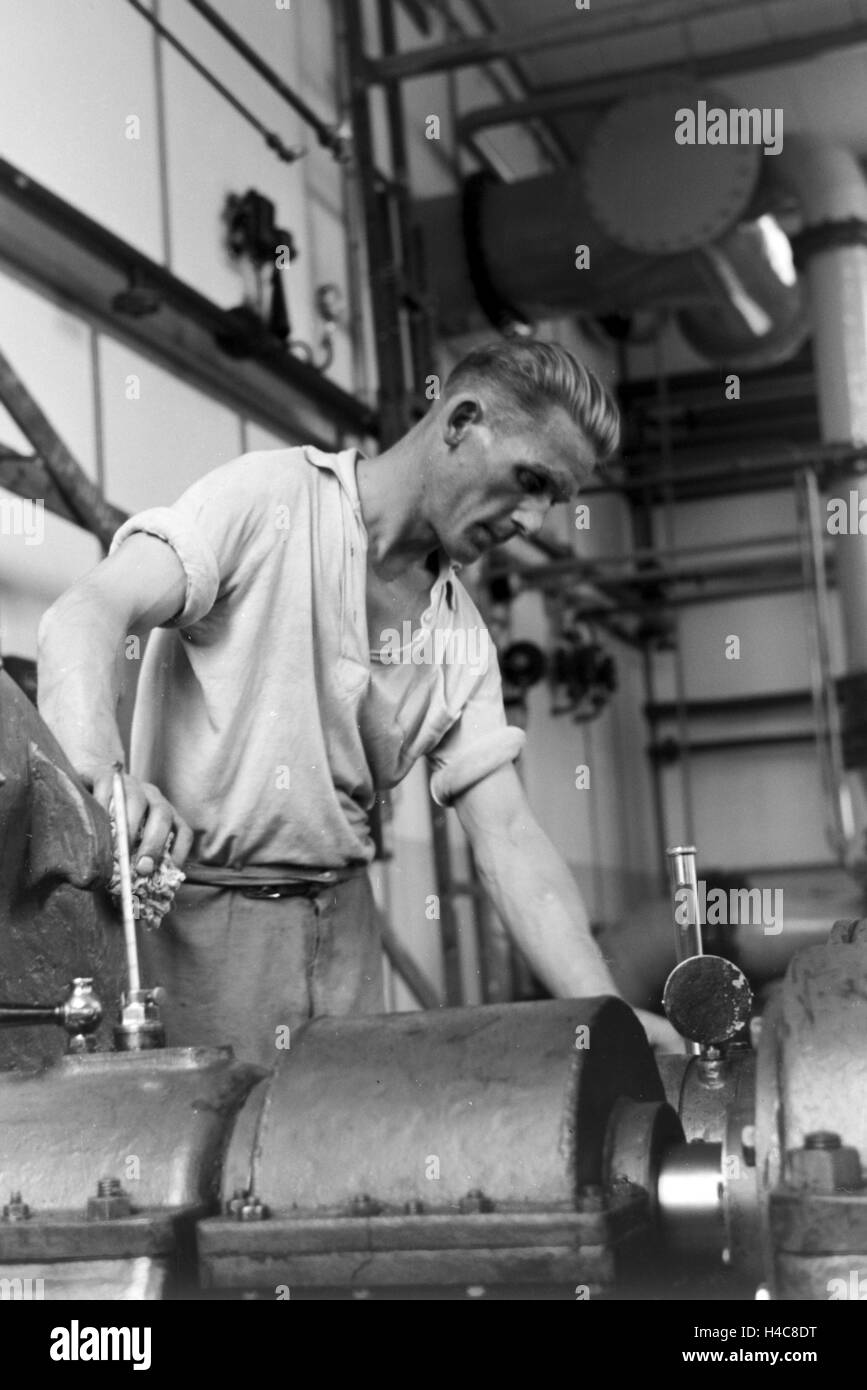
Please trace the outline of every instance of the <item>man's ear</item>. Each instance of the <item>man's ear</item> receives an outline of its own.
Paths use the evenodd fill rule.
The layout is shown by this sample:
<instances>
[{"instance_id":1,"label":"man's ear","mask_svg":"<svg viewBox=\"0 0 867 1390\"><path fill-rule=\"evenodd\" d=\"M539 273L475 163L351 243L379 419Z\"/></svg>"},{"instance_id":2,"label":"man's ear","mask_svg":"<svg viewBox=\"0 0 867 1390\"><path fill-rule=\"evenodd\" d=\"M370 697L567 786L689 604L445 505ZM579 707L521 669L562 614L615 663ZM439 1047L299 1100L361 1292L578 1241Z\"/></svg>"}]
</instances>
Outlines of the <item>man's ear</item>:
<instances>
[{"instance_id":1,"label":"man's ear","mask_svg":"<svg viewBox=\"0 0 867 1390\"><path fill-rule=\"evenodd\" d=\"M451 447L456 446L465 436L469 428L480 421L482 417L482 408L481 403L476 397L466 396L458 399L448 410L445 418L444 431L445 442Z\"/></svg>"}]
</instances>

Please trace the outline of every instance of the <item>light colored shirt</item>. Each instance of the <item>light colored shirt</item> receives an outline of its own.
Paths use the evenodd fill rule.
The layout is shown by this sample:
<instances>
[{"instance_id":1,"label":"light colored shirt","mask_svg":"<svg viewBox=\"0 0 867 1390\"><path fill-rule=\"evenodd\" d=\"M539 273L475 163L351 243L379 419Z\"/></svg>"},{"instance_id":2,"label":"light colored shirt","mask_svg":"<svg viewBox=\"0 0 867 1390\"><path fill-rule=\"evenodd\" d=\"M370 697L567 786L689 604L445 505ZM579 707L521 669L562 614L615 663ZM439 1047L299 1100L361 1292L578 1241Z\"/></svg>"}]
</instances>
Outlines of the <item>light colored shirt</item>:
<instances>
[{"instance_id":1,"label":"light colored shirt","mask_svg":"<svg viewBox=\"0 0 867 1390\"><path fill-rule=\"evenodd\" d=\"M111 550L135 531L157 536L173 547L188 580L183 608L170 623L152 633L144 657L133 724L131 770L160 789L195 830L193 857L203 863L230 867L283 865L341 867L373 858L368 816L377 790L396 786L421 756L430 758L432 796L443 805L519 753L526 736L506 723L496 655L476 606L444 557L418 630L378 634L370 650L366 611L367 539L356 481L357 449L331 455L310 447L249 453L197 479L174 505L141 511L118 529Z\"/></svg>"}]
</instances>

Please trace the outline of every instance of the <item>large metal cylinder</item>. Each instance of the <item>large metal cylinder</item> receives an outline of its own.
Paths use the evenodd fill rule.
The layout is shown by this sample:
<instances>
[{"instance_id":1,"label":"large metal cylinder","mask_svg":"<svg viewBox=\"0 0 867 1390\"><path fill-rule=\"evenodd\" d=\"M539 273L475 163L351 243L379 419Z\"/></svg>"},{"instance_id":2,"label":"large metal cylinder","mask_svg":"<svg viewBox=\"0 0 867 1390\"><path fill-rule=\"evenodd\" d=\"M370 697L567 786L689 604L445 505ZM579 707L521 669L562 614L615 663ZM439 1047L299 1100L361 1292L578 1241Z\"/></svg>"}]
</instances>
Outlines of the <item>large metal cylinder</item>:
<instances>
[{"instance_id":1,"label":"large metal cylinder","mask_svg":"<svg viewBox=\"0 0 867 1390\"><path fill-rule=\"evenodd\" d=\"M767 253L766 229L750 217L764 157L758 144L679 144L675 139L676 111L704 102L734 105L727 96L688 84L623 101L606 113L592 131L580 165L551 174L504 184L469 185L463 194L421 201L418 206L431 287L442 331L447 334L477 327L490 296L530 316L573 311L622 314L663 306L685 311L682 328L698 351L731 367L770 364L792 354L806 337L799 285L781 276Z\"/></svg>"},{"instance_id":2,"label":"large metal cylinder","mask_svg":"<svg viewBox=\"0 0 867 1390\"><path fill-rule=\"evenodd\" d=\"M455 1211L474 1192L499 1209L574 1209L581 1186L602 1183L605 1132L617 1099L664 1102L664 1092L646 1039L635 1015L617 999L589 999L536 1004L512 1004L357 1019L320 1018L305 1026L282 1056L272 1079L252 1094L233 1136L225 1168L224 1199L238 1186L250 1185L273 1212L348 1213L362 1197L391 1210L420 1202L426 1210Z\"/></svg>"}]
</instances>

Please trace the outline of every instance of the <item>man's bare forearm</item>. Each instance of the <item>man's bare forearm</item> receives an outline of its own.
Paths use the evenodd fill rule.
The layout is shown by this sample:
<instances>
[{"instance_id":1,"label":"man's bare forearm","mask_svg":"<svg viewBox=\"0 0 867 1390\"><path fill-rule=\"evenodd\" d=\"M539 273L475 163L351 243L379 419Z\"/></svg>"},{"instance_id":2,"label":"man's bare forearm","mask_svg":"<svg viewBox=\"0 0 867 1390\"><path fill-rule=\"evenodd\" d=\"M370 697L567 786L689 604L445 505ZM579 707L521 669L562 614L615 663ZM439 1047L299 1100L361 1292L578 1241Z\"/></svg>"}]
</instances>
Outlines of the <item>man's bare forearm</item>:
<instances>
[{"instance_id":1,"label":"man's bare forearm","mask_svg":"<svg viewBox=\"0 0 867 1390\"><path fill-rule=\"evenodd\" d=\"M83 593L66 595L47 612L40 624L38 646L38 701L40 714L75 767L81 772L124 758L123 745L117 722L117 708L121 687L120 663L124 634L119 632L115 615L99 611Z\"/></svg>"},{"instance_id":2,"label":"man's bare forearm","mask_svg":"<svg viewBox=\"0 0 867 1390\"><path fill-rule=\"evenodd\" d=\"M541 829L524 825L519 839L501 841L497 850L486 849L477 860L482 881L509 932L540 979L556 997L620 995L610 971L592 937L584 901L564 860Z\"/></svg>"}]
</instances>

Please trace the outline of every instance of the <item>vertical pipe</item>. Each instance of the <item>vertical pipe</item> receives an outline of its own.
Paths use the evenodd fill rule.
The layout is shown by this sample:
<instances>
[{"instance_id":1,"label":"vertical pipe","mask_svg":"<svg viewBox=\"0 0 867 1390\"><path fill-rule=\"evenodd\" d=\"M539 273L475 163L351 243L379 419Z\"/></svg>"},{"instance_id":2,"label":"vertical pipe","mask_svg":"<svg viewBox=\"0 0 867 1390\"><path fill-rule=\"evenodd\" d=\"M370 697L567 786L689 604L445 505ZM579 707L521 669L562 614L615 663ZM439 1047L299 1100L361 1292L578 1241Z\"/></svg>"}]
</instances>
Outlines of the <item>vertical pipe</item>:
<instances>
[{"instance_id":1,"label":"vertical pipe","mask_svg":"<svg viewBox=\"0 0 867 1390\"><path fill-rule=\"evenodd\" d=\"M667 849L667 854L674 909L676 954L678 962L703 954L699 896L696 874L696 851L692 845Z\"/></svg>"},{"instance_id":2,"label":"vertical pipe","mask_svg":"<svg viewBox=\"0 0 867 1390\"><path fill-rule=\"evenodd\" d=\"M813 349L822 439L829 442L867 441L867 246L857 241L867 228L867 185L856 156L849 150L831 147L806 138L787 138L778 171L799 194L807 229L825 226L842 235L812 249L806 267L813 333ZM850 671L867 671L867 535L842 535L835 539L837 580L841 597L847 660ZM855 474L839 484L845 498L853 491L867 512L867 477Z\"/></svg>"}]
</instances>

